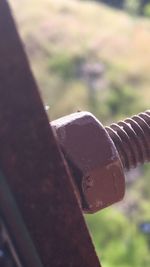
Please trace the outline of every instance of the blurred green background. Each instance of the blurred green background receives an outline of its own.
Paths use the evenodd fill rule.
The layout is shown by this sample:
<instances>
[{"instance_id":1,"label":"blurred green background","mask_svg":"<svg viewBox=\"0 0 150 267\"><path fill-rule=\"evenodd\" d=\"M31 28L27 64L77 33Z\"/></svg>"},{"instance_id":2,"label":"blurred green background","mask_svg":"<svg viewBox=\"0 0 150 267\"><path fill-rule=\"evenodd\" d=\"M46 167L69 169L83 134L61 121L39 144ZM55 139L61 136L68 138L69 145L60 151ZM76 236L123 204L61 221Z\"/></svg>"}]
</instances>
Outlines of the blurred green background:
<instances>
[{"instance_id":1,"label":"blurred green background","mask_svg":"<svg viewBox=\"0 0 150 267\"><path fill-rule=\"evenodd\" d=\"M122 1L108 0L104 1L64 0L10 0L30 61L41 91L41 94L51 120L78 110L87 110L92 112L106 125L112 122L149 108L150 88L150 1L142 0L126 0ZM150 223L150 168L148 164L133 171L126 175L126 196L122 202L96 214L84 216L90 229L97 253L104 267L150 267L150 234L145 234L141 231L140 223Z\"/></svg>"}]
</instances>

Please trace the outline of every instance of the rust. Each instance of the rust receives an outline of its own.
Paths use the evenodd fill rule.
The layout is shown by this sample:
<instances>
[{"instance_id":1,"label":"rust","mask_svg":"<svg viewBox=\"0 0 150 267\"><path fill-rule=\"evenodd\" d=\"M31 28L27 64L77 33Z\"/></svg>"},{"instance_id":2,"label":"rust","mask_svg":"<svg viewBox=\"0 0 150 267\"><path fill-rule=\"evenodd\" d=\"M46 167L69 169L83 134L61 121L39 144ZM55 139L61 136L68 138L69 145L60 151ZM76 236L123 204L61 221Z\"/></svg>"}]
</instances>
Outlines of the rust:
<instances>
[{"instance_id":1,"label":"rust","mask_svg":"<svg viewBox=\"0 0 150 267\"><path fill-rule=\"evenodd\" d=\"M7 3L5 0L0 0L0 34L1 38L0 45L0 146L0 168L6 178L7 182L16 202L23 220L34 244L36 250L44 267L98 267L100 264L94 250L80 207L79 207L71 177L68 170L67 165L57 144L45 113L41 99L38 92L37 86L32 75L30 68Z\"/></svg>"},{"instance_id":2,"label":"rust","mask_svg":"<svg viewBox=\"0 0 150 267\"><path fill-rule=\"evenodd\" d=\"M132 167L136 167L138 164L150 161L150 112L148 109L147 111L126 119L117 123L113 123L108 127L104 128L100 122L89 112L78 112L64 117L52 122L52 125L55 129L63 152L73 173L74 181L78 189L83 210L90 213L95 212L112 204L122 199L124 195L125 188L123 168L129 171Z\"/></svg>"},{"instance_id":3,"label":"rust","mask_svg":"<svg viewBox=\"0 0 150 267\"><path fill-rule=\"evenodd\" d=\"M125 183L124 174L119 155L109 135L106 130L98 120L89 112L81 111L83 112L77 112L61 118L51 123L51 125L55 130L63 152L68 162L73 174L75 184L79 192L80 200L82 205L82 209L86 212L91 213L98 211L114 203L119 201L123 198L125 189Z\"/></svg>"},{"instance_id":4,"label":"rust","mask_svg":"<svg viewBox=\"0 0 150 267\"><path fill-rule=\"evenodd\" d=\"M113 141L117 149L121 159L123 165L125 169L129 170L133 167L135 167L139 164L143 164L145 162L149 162L150 160L150 112L149 110L134 116L130 118L128 118L123 121L121 121L116 124L111 124L110 127L106 127L106 129L108 133Z\"/></svg>"}]
</instances>

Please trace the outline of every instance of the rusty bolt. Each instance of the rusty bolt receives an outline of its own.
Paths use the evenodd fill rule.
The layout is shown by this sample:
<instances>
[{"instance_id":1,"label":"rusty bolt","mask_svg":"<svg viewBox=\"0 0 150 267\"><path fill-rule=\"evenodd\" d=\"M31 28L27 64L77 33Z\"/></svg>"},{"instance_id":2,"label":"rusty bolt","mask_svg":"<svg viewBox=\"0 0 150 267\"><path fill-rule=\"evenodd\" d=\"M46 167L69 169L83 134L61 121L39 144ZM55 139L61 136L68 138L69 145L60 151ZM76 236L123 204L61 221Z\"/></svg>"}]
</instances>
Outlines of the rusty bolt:
<instances>
[{"instance_id":1,"label":"rusty bolt","mask_svg":"<svg viewBox=\"0 0 150 267\"><path fill-rule=\"evenodd\" d=\"M76 187L79 193L82 209L86 212L93 213L102 209L122 199L125 191L125 186L124 169L128 170L136 166L140 163L143 163L150 160L150 111L146 111L145 113L141 113L137 115L120 122L111 124L110 127L104 127L90 112L77 112L54 121L51 124L56 133L63 152L65 157L68 162L73 175Z\"/></svg>"},{"instance_id":2,"label":"rusty bolt","mask_svg":"<svg viewBox=\"0 0 150 267\"><path fill-rule=\"evenodd\" d=\"M126 119L123 121L118 122L117 124L113 123L110 127L106 127L106 129L114 143L117 149L121 159L124 169L129 170L134 167L135 167L139 164L143 164L145 162L149 162L150 160L150 112L148 109L147 111Z\"/></svg>"},{"instance_id":3,"label":"rusty bolt","mask_svg":"<svg viewBox=\"0 0 150 267\"><path fill-rule=\"evenodd\" d=\"M125 185L124 184L124 173L120 158L115 146L106 130L98 120L89 112L78 112L53 121L51 124L57 134L60 145L72 171L75 183L78 189L82 207L85 212L93 213L118 201L123 198Z\"/></svg>"}]
</instances>

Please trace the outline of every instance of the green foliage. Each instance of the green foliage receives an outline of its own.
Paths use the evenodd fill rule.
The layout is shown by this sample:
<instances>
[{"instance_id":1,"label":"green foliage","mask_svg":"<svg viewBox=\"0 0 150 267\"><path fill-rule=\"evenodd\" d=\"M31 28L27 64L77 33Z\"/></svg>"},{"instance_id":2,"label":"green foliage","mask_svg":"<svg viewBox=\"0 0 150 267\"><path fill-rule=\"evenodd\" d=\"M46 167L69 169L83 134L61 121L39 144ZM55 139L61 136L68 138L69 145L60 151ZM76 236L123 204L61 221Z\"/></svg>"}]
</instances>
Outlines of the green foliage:
<instances>
[{"instance_id":1,"label":"green foliage","mask_svg":"<svg viewBox=\"0 0 150 267\"><path fill-rule=\"evenodd\" d=\"M125 9L131 14L134 15L139 14L140 4L141 1L139 0L126 0L124 5Z\"/></svg>"},{"instance_id":2,"label":"green foliage","mask_svg":"<svg viewBox=\"0 0 150 267\"><path fill-rule=\"evenodd\" d=\"M126 267L138 267L142 266L147 267L149 266L150 258L148 251L148 247L147 243L142 234L141 235L134 223L130 221L122 214L113 208L109 208L95 215L87 215L86 219L94 240L95 245L99 256L104 266L117 267L123 266Z\"/></svg>"},{"instance_id":3,"label":"green foliage","mask_svg":"<svg viewBox=\"0 0 150 267\"><path fill-rule=\"evenodd\" d=\"M143 12L146 17L150 17L150 4L148 4L144 7L144 11Z\"/></svg>"},{"instance_id":4,"label":"green foliage","mask_svg":"<svg viewBox=\"0 0 150 267\"><path fill-rule=\"evenodd\" d=\"M69 79L73 79L77 72L78 65L79 65L81 60L79 56L78 56L63 52L64 53L60 53L56 54L49 58L48 66L48 70L51 72L56 74L60 76L64 79L71 80Z\"/></svg>"},{"instance_id":5,"label":"green foliage","mask_svg":"<svg viewBox=\"0 0 150 267\"><path fill-rule=\"evenodd\" d=\"M132 15L139 15L149 16L149 11L147 9L145 13L145 11L146 7L148 6L150 1L148 0L122 0L118 1L114 0L96 0L97 2L101 2L110 6L113 7L120 9L125 10ZM148 11L148 13L146 12Z\"/></svg>"},{"instance_id":6,"label":"green foliage","mask_svg":"<svg viewBox=\"0 0 150 267\"><path fill-rule=\"evenodd\" d=\"M147 164L143 167L142 168L138 178L128 187L128 191L127 195L126 200L125 199L128 208L126 211L126 216L132 218L135 224L139 225L138 224L144 221L150 221L149 203L150 201L150 190L149 186L150 182L150 168L149 164Z\"/></svg>"},{"instance_id":7,"label":"green foliage","mask_svg":"<svg viewBox=\"0 0 150 267\"><path fill-rule=\"evenodd\" d=\"M113 84L110 90L110 93L107 99L106 104L108 106L109 112L109 116L118 117L118 118L124 116L129 116L134 113L135 113L139 110L140 110L141 103L139 103L139 99L135 92L131 87L127 85L123 87L124 88L118 86L117 84Z\"/></svg>"}]
</instances>

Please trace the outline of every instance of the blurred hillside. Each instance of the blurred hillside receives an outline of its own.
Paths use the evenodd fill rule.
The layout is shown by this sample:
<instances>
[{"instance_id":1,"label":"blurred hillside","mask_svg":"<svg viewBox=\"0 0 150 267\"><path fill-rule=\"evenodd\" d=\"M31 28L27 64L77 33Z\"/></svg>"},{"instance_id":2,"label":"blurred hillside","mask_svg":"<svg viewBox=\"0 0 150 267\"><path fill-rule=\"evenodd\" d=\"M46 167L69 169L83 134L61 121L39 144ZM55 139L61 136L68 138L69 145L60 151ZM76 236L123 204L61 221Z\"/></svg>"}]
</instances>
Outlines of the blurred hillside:
<instances>
[{"instance_id":1,"label":"blurred hillside","mask_svg":"<svg viewBox=\"0 0 150 267\"><path fill-rule=\"evenodd\" d=\"M93 111L99 117L101 116L105 120L109 119L112 115L118 117L123 115L126 116L131 113L140 110L141 106L148 107L150 93L149 86L150 78L149 74L150 66L150 24L148 19L142 19L128 15L122 12L111 9L104 5L89 1L61 0L20 0L11 0L11 2L19 27L22 36L34 71L40 86L43 98L46 104L50 105L51 118L55 118L61 115L80 109L87 109ZM91 74L92 70L98 69L98 73ZM112 95L108 97L111 89ZM89 68L91 72L88 72Z\"/></svg>"},{"instance_id":2,"label":"blurred hillside","mask_svg":"<svg viewBox=\"0 0 150 267\"><path fill-rule=\"evenodd\" d=\"M135 12L140 15L146 15L149 8L150 1L148 0L119 0L121 1L115 0L96 0L94 1L102 2L111 6L112 7L118 8L121 9L127 9L133 12Z\"/></svg>"},{"instance_id":3,"label":"blurred hillside","mask_svg":"<svg viewBox=\"0 0 150 267\"><path fill-rule=\"evenodd\" d=\"M34 73L38 82L45 105L50 106L49 113L51 119L79 110L87 110L93 112L100 120L106 124L130 115L145 109L149 108L150 89L150 18L138 17L135 12L126 12L111 8L97 1L61 0L9 0L13 9ZM107 209L95 215L86 216L87 221L93 236L98 255L102 261L104 267L150 267L150 257L149 253L150 245L150 236L143 235L139 228L139 224L144 221L149 222L150 220L149 204L150 194L150 168L148 165L130 173L127 180L127 192L125 200L119 205Z\"/></svg>"}]
</instances>

